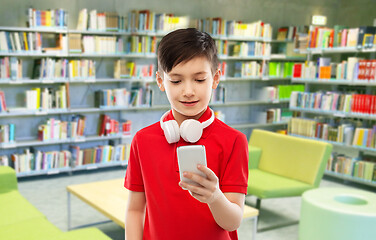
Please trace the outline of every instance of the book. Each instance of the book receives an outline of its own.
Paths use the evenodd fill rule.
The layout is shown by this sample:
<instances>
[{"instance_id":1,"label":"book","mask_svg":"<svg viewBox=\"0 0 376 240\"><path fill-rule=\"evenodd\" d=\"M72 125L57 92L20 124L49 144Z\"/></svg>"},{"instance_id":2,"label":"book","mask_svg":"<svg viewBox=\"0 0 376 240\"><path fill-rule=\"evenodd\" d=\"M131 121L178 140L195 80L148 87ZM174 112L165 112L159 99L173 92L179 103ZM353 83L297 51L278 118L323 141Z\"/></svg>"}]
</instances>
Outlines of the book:
<instances>
[{"instance_id":1,"label":"book","mask_svg":"<svg viewBox=\"0 0 376 240\"><path fill-rule=\"evenodd\" d=\"M72 80L85 79L95 79L96 77L95 64L95 60L82 59L80 60L70 60L68 64L68 68L69 74L68 72L69 78Z\"/></svg>"},{"instance_id":2,"label":"book","mask_svg":"<svg viewBox=\"0 0 376 240\"><path fill-rule=\"evenodd\" d=\"M355 71L354 72L355 67L356 63L357 65L358 59L357 57L349 57L348 60L347 68L346 73L347 78L345 79L350 80L351 80L355 79L354 75Z\"/></svg>"},{"instance_id":3,"label":"book","mask_svg":"<svg viewBox=\"0 0 376 240\"><path fill-rule=\"evenodd\" d=\"M329 78L330 80L330 74L331 70L330 66L331 58L325 57L319 57L317 61L317 66L318 72L317 70L316 78L323 78L321 79Z\"/></svg>"},{"instance_id":4,"label":"book","mask_svg":"<svg viewBox=\"0 0 376 240\"><path fill-rule=\"evenodd\" d=\"M0 91L0 114L1 112L5 112L7 111L7 107L5 98L5 94L4 91Z\"/></svg>"},{"instance_id":5,"label":"book","mask_svg":"<svg viewBox=\"0 0 376 240\"><path fill-rule=\"evenodd\" d=\"M341 36L340 47L345 47L347 46L348 38L348 33L349 29L346 28L341 31Z\"/></svg>"},{"instance_id":6,"label":"book","mask_svg":"<svg viewBox=\"0 0 376 240\"><path fill-rule=\"evenodd\" d=\"M124 59L119 59L121 60L116 60L114 66L114 78L120 79L123 78L127 78L131 76L129 70L130 70L127 66L127 61ZM148 76L149 78L149 75Z\"/></svg>"},{"instance_id":7,"label":"book","mask_svg":"<svg viewBox=\"0 0 376 240\"><path fill-rule=\"evenodd\" d=\"M87 30L88 14L87 9L85 8L79 11L78 21L77 23L76 30L82 30L80 31Z\"/></svg>"},{"instance_id":8,"label":"book","mask_svg":"<svg viewBox=\"0 0 376 240\"><path fill-rule=\"evenodd\" d=\"M346 46L349 47L356 47L358 42L359 30L359 28L351 28L349 29L348 30L347 42Z\"/></svg>"},{"instance_id":9,"label":"book","mask_svg":"<svg viewBox=\"0 0 376 240\"><path fill-rule=\"evenodd\" d=\"M98 126L98 135L101 136L107 135L106 127L109 119L109 116L105 114L101 114L99 119Z\"/></svg>"},{"instance_id":10,"label":"book","mask_svg":"<svg viewBox=\"0 0 376 240\"><path fill-rule=\"evenodd\" d=\"M297 63L295 63L293 67L293 78L302 78L303 76L303 71L302 73L303 68L303 64Z\"/></svg>"},{"instance_id":11,"label":"book","mask_svg":"<svg viewBox=\"0 0 376 240\"><path fill-rule=\"evenodd\" d=\"M130 120L126 120L125 122L124 120L121 126L122 126L121 128L123 135L131 135L131 131L132 123Z\"/></svg>"},{"instance_id":12,"label":"book","mask_svg":"<svg viewBox=\"0 0 376 240\"><path fill-rule=\"evenodd\" d=\"M269 76L273 77L277 77L281 75L281 65L283 65L279 62L270 62L269 65Z\"/></svg>"},{"instance_id":13,"label":"book","mask_svg":"<svg viewBox=\"0 0 376 240\"><path fill-rule=\"evenodd\" d=\"M370 26L363 26L359 27L357 43L357 48L361 48L363 47L367 48L372 47L373 37L376 31L376 27Z\"/></svg>"},{"instance_id":14,"label":"book","mask_svg":"<svg viewBox=\"0 0 376 240\"><path fill-rule=\"evenodd\" d=\"M68 49L69 53L82 53L82 45L81 38L82 40L81 34L73 33L69 33L68 36L68 43L69 41Z\"/></svg>"},{"instance_id":15,"label":"book","mask_svg":"<svg viewBox=\"0 0 376 240\"><path fill-rule=\"evenodd\" d=\"M287 27L280 27L278 30L277 34L277 38L275 39L280 40L286 40L288 33L289 28Z\"/></svg>"}]
</instances>

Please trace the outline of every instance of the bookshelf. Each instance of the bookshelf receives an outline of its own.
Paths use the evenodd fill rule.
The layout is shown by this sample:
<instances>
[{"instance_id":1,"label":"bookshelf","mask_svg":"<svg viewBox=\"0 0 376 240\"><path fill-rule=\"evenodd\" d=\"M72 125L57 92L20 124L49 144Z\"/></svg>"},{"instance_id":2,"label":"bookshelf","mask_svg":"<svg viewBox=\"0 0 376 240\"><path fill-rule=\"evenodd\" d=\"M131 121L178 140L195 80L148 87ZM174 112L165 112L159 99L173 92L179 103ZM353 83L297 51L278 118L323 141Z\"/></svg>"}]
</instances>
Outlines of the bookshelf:
<instances>
[{"instance_id":1,"label":"bookshelf","mask_svg":"<svg viewBox=\"0 0 376 240\"><path fill-rule=\"evenodd\" d=\"M306 93L292 93L289 110L301 113L303 118L291 120L289 124L289 133L295 136L333 143L335 153L327 167L325 174L332 177L375 187L376 183L375 158L376 149L373 144L373 135L372 128L376 120L376 114L373 110L374 103L369 100L375 95L376 80L374 76L376 65L372 65L375 58L376 46L363 39L365 35L360 33L362 29L373 29L374 33L370 34L373 40L376 33L376 27L362 27L350 29L344 27L340 31L338 26L332 28L316 28L311 26L307 43L302 45L309 47L305 49L301 48L295 51L302 53L307 53L307 63L295 65L292 82L306 85ZM345 163L335 157L342 156L350 159ZM329 37L337 34L337 41ZM362 135L366 129L370 129L366 134ZM357 32L351 36L348 32ZM315 43L318 38L323 40ZM331 36L329 32L334 32Z\"/></svg>"},{"instance_id":2,"label":"bookshelf","mask_svg":"<svg viewBox=\"0 0 376 240\"><path fill-rule=\"evenodd\" d=\"M97 129L99 124L98 119L102 113L120 121L132 120L132 133L158 120L162 112L170 109L167 100L163 93L159 93L153 75L129 75L118 78L112 75L117 61L122 60L141 66L145 65L150 67L150 72L155 72L156 60L155 48L159 39L173 29L157 29L149 31L132 28L131 31L74 30L66 27L0 27L0 31L12 36L19 35L25 36L24 41L41 38L43 43L34 44L35 49L26 49L25 44L17 48L10 42L11 49L0 49L0 59L8 59L9 69L16 72L9 71L7 76L0 75L0 92L4 91L7 110L0 111L0 126L14 124L16 128L12 141L0 143L0 165L4 160L3 156L8 156L8 162L13 154L30 157L30 147L35 154L39 150L45 155L55 150L55 155L72 151L71 147L80 146L81 150L92 149L110 144L115 146L124 145L128 147L133 135L113 134L106 136L98 136ZM222 54L219 59L231 66L226 71L220 84L223 90L219 99L210 103L211 107L227 114L226 123L243 131L248 135L253 128L285 128L287 121L268 122L252 117L255 111L266 111L270 108L282 107L287 108L288 99L271 98L260 98L257 91L271 85L275 87L290 81L289 77L270 77L260 70L271 59L268 50L272 41L270 37L240 36L230 35L214 36L215 40L236 45L257 45L263 54ZM39 141L37 137L36 129L51 118L66 122L73 115L85 116L85 131L82 137ZM118 89L147 88L152 92L148 104L111 106L96 106L94 97L96 92L106 89L113 90ZM24 102L25 92L36 88L45 89L52 89L65 86L69 95L64 94L68 105L63 108L27 109ZM82 165L72 165L41 170L27 170L30 163L22 162L24 168L16 174L20 177L54 174L114 166L125 166L127 159L121 161L89 163ZM234 76L234 62L244 62L256 61L260 69L256 76ZM44 59L46 62L51 61L51 66L46 64L47 69L66 68L64 74L34 75L36 61ZM109 40L111 50L102 51L90 45L79 47L86 36L91 42L94 37L99 41ZM87 73L74 74L74 68L68 65L72 63L80 65ZM140 44L142 49L132 50L132 46ZM151 44L143 46L145 41ZM83 49L91 49L88 53ZM72 161L76 161L72 156Z\"/></svg>"},{"instance_id":3,"label":"bookshelf","mask_svg":"<svg viewBox=\"0 0 376 240\"><path fill-rule=\"evenodd\" d=\"M59 140L49 140L45 141L31 140L24 140L7 143L4 143L0 145L0 149L7 149L23 147L36 146L50 145L65 144L83 143L87 142L96 141L100 141L118 139L122 139L126 140L130 139L130 136L119 134L115 135L107 136L88 136L76 138Z\"/></svg>"},{"instance_id":4,"label":"bookshelf","mask_svg":"<svg viewBox=\"0 0 376 240\"><path fill-rule=\"evenodd\" d=\"M336 54L351 53L355 54L360 53L371 53L376 52L376 47L365 48L361 47L334 47L330 48L308 48L302 51L296 51L303 54L319 55L326 54Z\"/></svg>"},{"instance_id":5,"label":"bookshelf","mask_svg":"<svg viewBox=\"0 0 376 240\"><path fill-rule=\"evenodd\" d=\"M230 124L230 126L237 129L250 128L261 128L271 126L285 126L287 123L287 121L283 121L279 122L270 123L260 124L247 123L241 124Z\"/></svg>"}]
</instances>

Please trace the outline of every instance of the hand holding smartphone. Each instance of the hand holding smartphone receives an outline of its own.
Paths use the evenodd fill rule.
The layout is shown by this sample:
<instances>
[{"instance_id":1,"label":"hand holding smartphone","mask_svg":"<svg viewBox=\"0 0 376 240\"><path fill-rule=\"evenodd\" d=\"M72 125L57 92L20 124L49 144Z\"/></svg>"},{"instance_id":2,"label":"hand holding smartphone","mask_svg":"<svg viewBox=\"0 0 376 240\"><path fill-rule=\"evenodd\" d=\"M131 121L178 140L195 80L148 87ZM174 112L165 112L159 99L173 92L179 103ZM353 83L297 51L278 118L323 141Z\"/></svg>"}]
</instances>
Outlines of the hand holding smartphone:
<instances>
[{"instance_id":1,"label":"hand holding smartphone","mask_svg":"<svg viewBox=\"0 0 376 240\"><path fill-rule=\"evenodd\" d=\"M191 180L184 177L183 174L185 172L190 172L198 174L204 177L206 177L206 175L202 172L197 169L197 165L200 164L207 167L205 146L201 145L189 145L187 146L182 146L177 148L178 165L179 165L180 180L193 185L198 185L197 183Z\"/></svg>"}]
</instances>

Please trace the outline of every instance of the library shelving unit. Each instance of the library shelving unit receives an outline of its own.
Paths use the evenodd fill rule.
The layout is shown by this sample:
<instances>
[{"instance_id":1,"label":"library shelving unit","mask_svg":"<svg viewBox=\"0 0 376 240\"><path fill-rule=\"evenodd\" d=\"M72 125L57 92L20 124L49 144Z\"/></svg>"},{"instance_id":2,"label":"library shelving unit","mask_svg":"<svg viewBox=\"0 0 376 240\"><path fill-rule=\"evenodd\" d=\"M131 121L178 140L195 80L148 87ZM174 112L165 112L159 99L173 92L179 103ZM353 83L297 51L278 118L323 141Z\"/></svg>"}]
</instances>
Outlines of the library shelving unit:
<instances>
[{"instance_id":1,"label":"library shelving unit","mask_svg":"<svg viewBox=\"0 0 376 240\"><path fill-rule=\"evenodd\" d=\"M376 187L375 174L372 164L369 166L368 177L365 176L366 169L360 170L357 164L362 160L364 156L374 156L376 152L376 148L369 146L370 143L363 142L360 144L354 142L354 138L360 137L355 132L355 128L372 128L376 120L376 114L356 111L352 107L355 101L354 94L358 94L375 95L376 85L375 80L362 80L357 73L353 73L356 77L343 78L335 77L321 79L317 77L293 77L291 82L305 84L306 88L305 104L300 101L300 104L295 104L299 101L292 100L290 104L290 110L300 112L303 118L308 121L312 120L316 126L313 131L319 131L324 128L316 124L326 123L330 126L345 126L345 124L351 124L358 123L352 129L352 133L348 135L350 140L346 143L344 130L338 128L334 130L332 137L317 137L317 133L310 132L310 127L300 129L301 134L292 133L291 127L289 124L289 132L295 136L333 143L334 151L353 159L351 163L341 170L337 170L327 169L325 175L351 182L355 182L361 184ZM360 59L375 59L376 45L366 47L361 46L353 47L310 48L299 52L307 53L307 61L316 60L317 57L329 57L339 62L345 60L349 57L357 57ZM311 97L313 98L319 94L328 94L329 98L326 107L319 103L309 99ZM346 101L338 98L338 102L334 99L338 96L332 98L331 94L348 95L347 109L346 106ZM365 106L365 102L359 103L359 106ZM362 175L357 172L362 170ZM334 100L337 104L333 105Z\"/></svg>"},{"instance_id":2,"label":"library shelving unit","mask_svg":"<svg viewBox=\"0 0 376 240\"><path fill-rule=\"evenodd\" d=\"M113 166L127 165L126 159L121 161L112 161L115 159L101 160L97 157L95 163L87 163L75 166L71 163L57 166L55 159L43 159L49 164L41 170L31 169L30 165L34 164L36 160L30 151L34 152L41 151L44 158L54 158L63 152L68 150L70 146L81 146L83 150L91 148L110 144L114 146L120 144L126 144L130 142L130 135L125 135L121 133L115 133L99 136L97 130L99 114L107 114L116 119L120 119L118 112L126 110L136 111L145 109L147 106L115 107L94 107L94 98L85 96L86 91L94 91L97 84L97 89L115 88L117 85L139 83L146 80L138 78L118 79L112 77L98 78L73 78L67 74L60 76L33 76L35 72L36 61L40 59L67 59L66 63L72 59L97 58L99 54L81 56L77 54L73 54L68 51L68 37L70 30L63 28L44 27L36 28L1 27L0 32L9 39L10 34L13 38L9 45L13 44L13 50L17 41L20 46L16 47L17 51L1 51L2 60L2 75L0 79L0 88L4 94L7 110L2 109L0 113L0 125L4 126L10 124L14 125L16 129L13 133L13 137L7 141L2 140L0 144L0 156L8 156L8 161L18 161L17 177L40 175L47 175L80 170L102 168ZM84 115L86 124L83 136L73 137L65 137L61 139L39 140L38 136L38 126L50 118L54 118L60 121L66 121L73 115ZM32 108L25 107L25 101L27 102L25 91L36 88L57 90L57 86L65 86L68 94L64 94L66 104L60 107ZM47 46L51 40L55 41L59 36L60 40L54 47ZM83 97L80 106L76 105L78 97ZM117 58L128 56L124 55L117 56L107 56ZM19 159L13 158L13 154L18 154ZM57 69L57 65L51 65L52 69ZM10 63L9 59L15 60L15 64ZM58 99L49 100L57 103ZM72 155L65 157L74 159ZM15 39L16 34L21 39ZM3 136L10 137L2 132ZM4 59L9 62L4 64ZM68 101L74 103L68 105ZM26 154L28 159L23 158Z\"/></svg>"},{"instance_id":3,"label":"library shelving unit","mask_svg":"<svg viewBox=\"0 0 376 240\"><path fill-rule=\"evenodd\" d=\"M229 124L238 129L248 130L248 136L253 128L264 128L281 129L285 128L287 122L285 118L276 119L272 121L267 120L267 112L271 110L274 111L276 107L283 110L288 110L285 104L288 100L277 97L270 99L263 99L262 93L266 88L276 86L283 84L290 84L291 76L283 76L283 71L278 75L269 75L268 66L271 61L281 62L283 64L287 61L292 61L285 56L282 60L276 59L272 59L270 50L272 41L270 37L225 37L213 34L217 44L221 69L224 73L221 79L221 84L229 88L233 88L232 92L237 92L237 94L228 94L226 89L226 95L225 106L230 106L239 102L239 97L250 96L247 98L256 99L251 101L245 100L249 102L248 106L243 104L237 104L239 108L244 105L249 113L245 118L249 118L251 123L243 123ZM267 103L279 104L277 106L273 106Z\"/></svg>"},{"instance_id":4,"label":"library shelving unit","mask_svg":"<svg viewBox=\"0 0 376 240\"><path fill-rule=\"evenodd\" d=\"M0 111L0 125L15 125L12 140L0 142L0 156L7 156L10 162L13 154L29 154L36 151L48 152L55 151L71 151L71 147L78 146L83 150L99 146L123 144L128 147L134 132L158 120L162 112L169 109L167 98L158 89L153 76L156 68L156 50L145 49L135 51L123 49L119 51L84 51L81 46L92 48L80 42L86 38L112 38L112 44L129 41L131 46L132 40L149 41L155 46L165 32L137 32L73 30L67 28L39 27L28 28L20 27L0 27L0 35L18 37L7 44L12 45L19 41L19 46L11 46L18 51L0 49L0 56L3 74L7 63L9 71L6 76L0 75L0 93L3 91L7 109ZM234 71L234 62L257 61L261 66L270 60L270 53L253 56L220 56L221 61L227 62L231 65L222 79L218 93L212 93L217 97L209 104L213 109L223 111L226 116L226 121L229 125L249 133L252 128L285 128L287 120L270 123L256 118L257 112L265 112L267 108L285 106L287 109L288 99L276 99L260 98L257 94L258 90L267 86L291 81L286 77L271 77L262 75L252 76L236 76L230 71ZM68 121L73 116L77 115L85 117L85 127L83 136L41 141L38 137L38 127L52 118L58 121ZM43 170L30 169L31 162L24 163L21 171L17 170L17 177L55 174L59 173L127 165L127 159L120 161L111 161L100 163L87 163L83 165L69 164L62 166L49 166ZM98 106L96 92L116 89L127 89L130 93L134 89L143 89L146 100L138 96L137 101L118 106ZM58 107L28 107L28 99L26 92L37 88L55 92L61 87L65 87L64 94L51 101L56 104L64 98L65 103ZM102 113L119 122L132 121L132 134L113 133L105 136L98 136L99 120ZM123 60L150 67L149 75L128 74L127 76L115 77L116 62ZM270 44L271 39L228 36L215 36L216 41L230 42L237 44L253 42L266 45ZM51 61L51 65L46 65L44 71L39 70L43 67L40 62L41 60ZM80 63L76 70L68 64L75 61ZM62 63L60 71L50 71L56 69L58 64ZM78 39L79 47L75 45Z\"/></svg>"}]
</instances>

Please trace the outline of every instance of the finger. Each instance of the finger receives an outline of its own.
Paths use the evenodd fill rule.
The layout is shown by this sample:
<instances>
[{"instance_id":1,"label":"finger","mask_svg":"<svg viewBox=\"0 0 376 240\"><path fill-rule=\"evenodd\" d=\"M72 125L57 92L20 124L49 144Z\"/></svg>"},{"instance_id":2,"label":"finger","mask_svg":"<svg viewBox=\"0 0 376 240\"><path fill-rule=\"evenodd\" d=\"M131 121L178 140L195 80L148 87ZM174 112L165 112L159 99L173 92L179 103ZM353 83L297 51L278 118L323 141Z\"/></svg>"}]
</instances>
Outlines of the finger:
<instances>
[{"instance_id":1,"label":"finger","mask_svg":"<svg viewBox=\"0 0 376 240\"><path fill-rule=\"evenodd\" d=\"M206 188L208 188L212 186L214 184L207 179L209 178L203 177L201 175L190 172L185 172L184 171L183 176L193 181Z\"/></svg>"},{"instance_id":2,"label":"finger","mask_svg":"<svg viewBox=\"0 0 376 240\"><path fill-rule=\"evenodd\" d=\"M198 163L197 168L206 175L209 180L214 181L212 180L216 180L218 179L216 175L212 170L205 166L200 164L199 165Z\"/></svg>"},{"instance_id":3,"label":"finger","mask_svg":"<svg viewBox=\"0 0 376 240\"><path fill-rule=\"evenodd\" d=\"M187 190L200 196L204 196L208 194L210 194L209 191L204 188L203 187L190 184L183 181L182 180L179 184L181 187Z\"/></svg>"},{"instance_id":4,"label":"finger","mask_svg":"<svg viewBox=\"0 0 376 240\"><path fill-rule=\"evenodd\" d=\"M210 195L203 195L199 194L189 191L189 192L191 195L193 197L199 201L203 203L207 203L209 202L211 198Z\"/></svg>"}]
</instances>

